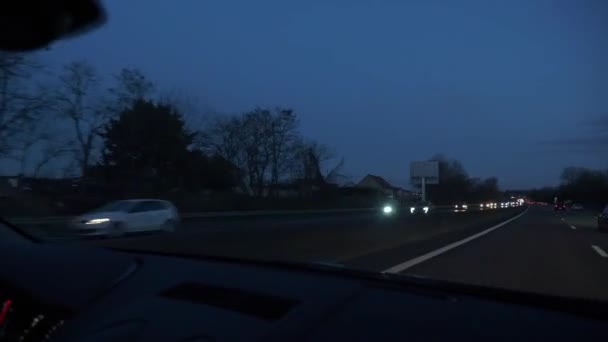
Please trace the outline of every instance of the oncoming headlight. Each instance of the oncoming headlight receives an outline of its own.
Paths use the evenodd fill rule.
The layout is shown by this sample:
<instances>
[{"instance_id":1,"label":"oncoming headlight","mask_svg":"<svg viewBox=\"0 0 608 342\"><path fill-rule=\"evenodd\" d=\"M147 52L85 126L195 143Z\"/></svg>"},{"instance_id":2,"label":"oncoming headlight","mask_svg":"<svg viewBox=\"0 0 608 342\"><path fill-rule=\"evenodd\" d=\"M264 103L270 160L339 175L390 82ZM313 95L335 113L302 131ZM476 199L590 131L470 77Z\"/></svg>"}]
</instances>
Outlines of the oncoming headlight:
<instances>
[{"instance_id":1,"label":"oncoming headlight","mask_svg":"<svg viewBox=\"0 0 608 342\"><path fill-rule=\"evenodd\" d=\"M428 213L429 209L429 207L423 207L423 210L425 214Z\"/></svg>"},{"instance_id":2,"label":"oncoming headlight","mask_svg":"<svg viewBox=\"0 0 608 342\"><path fill-rule=\"evenodd\" d=\"M392 206L388 205L385 205L383 208L383 213L388 214L392 213L393 211L393 210Z\"/></svg>"},{"instance_id":3,"label":"oncoming headlight","mask_svg":"<svg viewBox=\"0 0 608 342\"><path fill-rule=\"evenodd\" d=\"M414 213L416 209L414 208L416 207L410 207L410 213Z\"/></svg>"}]
</instances>

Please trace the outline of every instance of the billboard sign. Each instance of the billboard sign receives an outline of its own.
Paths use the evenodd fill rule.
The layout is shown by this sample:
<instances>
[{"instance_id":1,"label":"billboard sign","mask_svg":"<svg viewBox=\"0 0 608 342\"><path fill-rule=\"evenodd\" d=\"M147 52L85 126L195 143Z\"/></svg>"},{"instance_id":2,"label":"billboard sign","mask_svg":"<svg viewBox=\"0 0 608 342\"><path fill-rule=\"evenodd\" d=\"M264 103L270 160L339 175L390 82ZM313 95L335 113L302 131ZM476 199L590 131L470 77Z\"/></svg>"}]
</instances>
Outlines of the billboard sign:
<instances>
[{"instance_id":1,"label":"billboard sign","mask_svg":"<svg viewBox=\"0 0 608 342\"><path fill-rule=\"evenodd\" d=\"M422 178L424 178L426 184L439 184L439 165L437 161L414 161L410 163L410 179L413 184L421 184Z\"/></svg>"}]
</instances>

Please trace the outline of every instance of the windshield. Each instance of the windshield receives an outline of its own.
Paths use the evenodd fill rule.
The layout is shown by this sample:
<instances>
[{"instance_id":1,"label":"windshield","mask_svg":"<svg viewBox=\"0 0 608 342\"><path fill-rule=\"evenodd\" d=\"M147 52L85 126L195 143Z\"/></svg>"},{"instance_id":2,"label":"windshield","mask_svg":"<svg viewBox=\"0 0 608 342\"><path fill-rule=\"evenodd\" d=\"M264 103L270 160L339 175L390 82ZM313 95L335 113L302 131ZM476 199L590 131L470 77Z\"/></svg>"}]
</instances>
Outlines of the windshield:
<instances>
[{"instance_id":1,"label":"windshield","mask_svg":"<svg viewBox=\"0 0 608 342\"><path fill-rule=\"evenodd\" d=\"M133 202L127 201L114 201L100 207L91 211L92 213L109 212L126 212L130 210L133 205Z\"/></svg>"},{"instance_id":2,"label":"windshield","mask_svg":"<svg viewBox=\"0 0 608 342\"><path fill-rule=\"evenodd\" d=\"M58 41L34 53L0 53L0 217L45 241L142 251L222 256L246 259L333 264L357 269L409 275L530 292L608 300L608 215L599 215L608 202L608 1L462 0L389 1L337 0L285 1L216 0L146 1L104 1L108 22L89 33Z\"/></svg>"}]
</instances>

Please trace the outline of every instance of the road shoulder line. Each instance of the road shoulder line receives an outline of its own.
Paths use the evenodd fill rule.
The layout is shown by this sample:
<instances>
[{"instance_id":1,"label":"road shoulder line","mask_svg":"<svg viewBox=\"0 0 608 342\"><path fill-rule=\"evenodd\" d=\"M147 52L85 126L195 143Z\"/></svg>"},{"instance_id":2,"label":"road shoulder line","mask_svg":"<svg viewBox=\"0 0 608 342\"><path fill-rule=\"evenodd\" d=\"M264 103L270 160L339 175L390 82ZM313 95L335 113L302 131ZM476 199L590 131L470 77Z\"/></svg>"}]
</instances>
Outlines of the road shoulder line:
<instances>
[{"instance_id":1,"label":"road shoulder line","mask_svg":"<svg viewBox=\"0 0 608 342\"><path fill-rule=\"evenodd\" d=\"M450 250L465 244L471 241L489 233L519 218L528 212L529 208L528 207L525 211L517 215L498 224L480 232L440 248L391 267L381 272L384 273L398 273L442 254Z\"/></svg>"}]
</instances>

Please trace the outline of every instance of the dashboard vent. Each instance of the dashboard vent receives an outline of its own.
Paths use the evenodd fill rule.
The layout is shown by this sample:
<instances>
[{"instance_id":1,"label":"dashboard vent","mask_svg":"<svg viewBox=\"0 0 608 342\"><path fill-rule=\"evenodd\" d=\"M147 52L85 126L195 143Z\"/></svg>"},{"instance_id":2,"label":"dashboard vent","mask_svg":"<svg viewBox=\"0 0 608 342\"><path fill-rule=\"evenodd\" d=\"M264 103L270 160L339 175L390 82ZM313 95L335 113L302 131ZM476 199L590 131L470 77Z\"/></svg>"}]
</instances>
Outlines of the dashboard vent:
<instances>
[{"instance_id":1,"label":"dashboard vent","mask_svg":"<svg viewBox=\"0 0 608 342\"><path fill-rule=\"evenodd\" d=\"M247 315L270 321L279 320L289 312L295 306L300 302L291 299L263 294L240 289L213 286L197 283L184 283L175 287L162 291L159 296L168 298L212 306L227 310L238 312Z\"/></svg>"}]
</instances>

